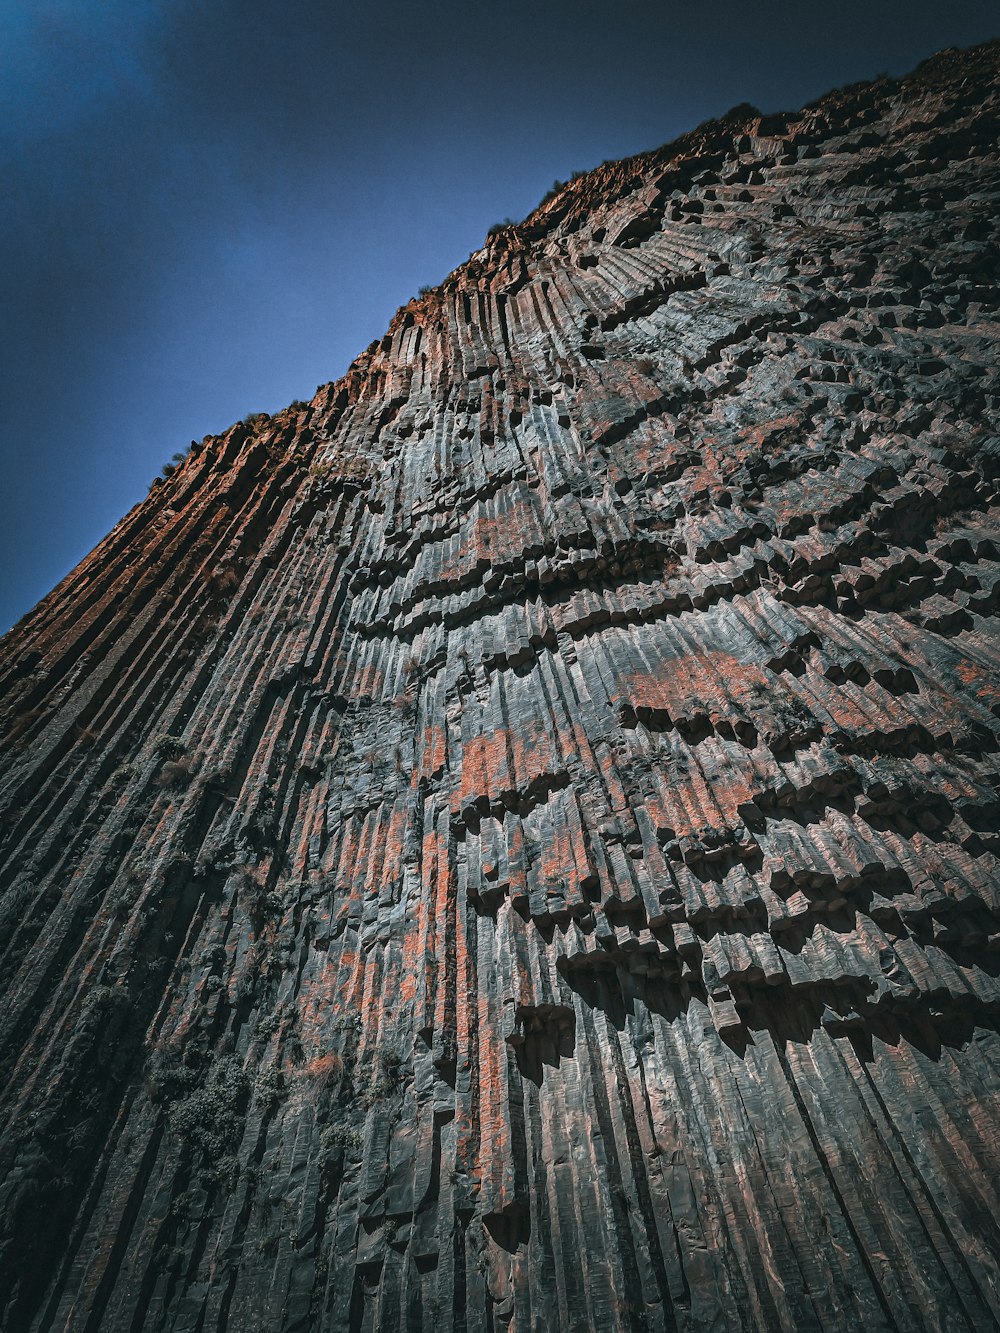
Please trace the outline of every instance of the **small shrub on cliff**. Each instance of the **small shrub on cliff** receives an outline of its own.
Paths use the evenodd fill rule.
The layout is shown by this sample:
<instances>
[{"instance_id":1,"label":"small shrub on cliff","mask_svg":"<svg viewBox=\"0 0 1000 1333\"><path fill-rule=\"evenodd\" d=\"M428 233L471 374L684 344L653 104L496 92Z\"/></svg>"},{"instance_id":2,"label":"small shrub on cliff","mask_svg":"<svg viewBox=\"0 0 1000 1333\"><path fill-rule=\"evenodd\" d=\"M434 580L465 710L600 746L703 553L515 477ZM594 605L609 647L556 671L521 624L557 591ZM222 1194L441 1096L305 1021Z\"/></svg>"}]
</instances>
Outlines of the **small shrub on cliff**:
<instances>
[{"instance_id":1,"label":"small shrub on cliff","mask_svg":"<svg viewBox=\"0 0 1000 1333\"><path fill-rule=\"evenodd\" d=\"M321 1177L327 1189L333 1186L343 1170L345 1156L353 1152L359 1152L363 1145L363 1135L356 1129L346 1125L335 1124L324 1129L320 1137L319 1148L319 1157Z\"/></svg>"},{"instance_id":2,"label":"small shrub on cliff","mask_svg":"<svg viewBox=\"0 0 1000 1333\"><path fill-rule=\"evenodd\" d=\"M324 1129L320 1138L320 1153L323 1159L327 1159L340 1155L347 1151L360 1149L363 1143L363 1136L357 1129L336 1123Z\"/></svg>"},{"instance_id":3,"label":"small shrub on cliff","mask_svg":"<svg viewBox=\"0 0 1000 1333\"><path fill-rule=\"evenodd\" d=\"M396 1051L382 1047L378 1051L378 1061L383 1077L387 1079L395 1086L399 1083L403 1062L402 1058Z\"/></svg>"},{"instance_id":4,"label":"small shrub on cliff","mask_svg":"<svg viewBox=\"0 0 1000 1333\"><path fill-rule=\"evenodd\" d=\"M280 1069L273 1065L259 1073L256 1079L254 1093L256 1100L269 1111L273 1111L286 1096L288 1091L284 1076Z\"/></svg>"},{"instance_id":5,"label":"small shrub on cliff","mask_svg":"<svg viewBox=\"0 0 1000 1333\"><path fill-rule=\"evenodd\" d=\"M213 1063L203 1084L171 1104L168 1119L171 1130L209 1164L220 1163L236 1151L242 1138L249 1090L249 1081L239 1059L234 1056L225 1056ZM172 1074L180 1072L174 1067Z\"/></svg>"},{"instance_id":6,"label":"small shrub on cliff","mask_svg":"<svg viewBox=\"0 0 1000 1333\"><path fill-rule=\"evenodd\" d=\"M403 1058L395 1051L385 1047L378 1047L375 1061L378 1072L377 1076L362 1095L362 1102L369 1107L388 1097L401 1086Z\"/></svg>"},{"instance_id":7,"label":"small shrub on cliff","mask_svg":"<svg viewBox=\"0 0 1000 1333\"><path fill-rule=\"evenodd\" d=\"M281 1013L273 1012L264 1014L256 1021L254 1032L255 1037L259 1040L268 1041L280 1027L283 1020Z\"/></svg>"},{"instance_id":8,"label":"small shrub on cliff","mask_svg":"<svg viewBox=\"0 0 1000 1333\"><path fill-rule=\"evenodd\" d=\"M170 461L164 464L161 470L161 474L163 478L169 478L187 459L192 450L200 448L196 442L192 441L188 449L183 451L176 451L172 456Z\"/></svg>"},{"instance_id":9,"label":"small shrub on cliff","mask_svg":"<svg viewBox=\"0 0 1000 1333\"><path fill-rule=\"evenodd\" d=\"M84 1029L95 1029L109 1024L115 1016L124 1014L130 1007L130 994L123 986L111 986L100 984L93 989L81 1013L80 1026Z\"/></svg>"},{"instance_id":10,"label":"small shrub on cliff","mask_svg":"<svg viewBox=\"0 0 1000 1333\"><path fill-rule=\"evenodd\" d=\"M174 759L182 755L185 749L183 741L179 738L170 734L162 733L153 738L149 745L155 757L163 759Z\"/></svg>"},{"instance_id":11,"label":"small shrub on cliff","mask_svg":"<svg viewBox=\"0 0 1000 1333\"><path fill-rule=\"evenodd\" d=\"M15 744L19 747L24 744L24 735L33 723L43 716L46 711L45 705L38 705L30 709L25 710L17 714L13 723L8 732L8 743Z\"/></svg>"},{"instance_id":12,"label":"small shrub on cliff","mask_svg":"<svg viewBox=\"0 0 1000 1333\"><path fill-rule=\"evenodd\" d=\"M104 902L105 911L114 917L123 920L128 916L130 905L128 897L122 889L116 887L109 892Z\"/></svg>"},{"instance_id":13,"label":"small shrub on cliff","mask_svg":"<svg viewBox=\"0 0 1000 1333\"><path fill-rule=\"evenodd\" d=\"M298 1071L298 1077L308 1082L312 1089L314 1097L326 1093L336 1094L344 1080L346 1069L345 1060L336 1052L331 1051L312 1060Z\"/></svg>"},{"instance_id":14,"label":"small shrub on cliff","mask_svg":"<svg viewBox=\"0 0 1000 1333\"><path fill-rule=\"evenodd\" d=\"M189 757L183 757L179 759L166 761L154 781L159 788L180 788L186 786L192 778L193 760Z\"/></svg>"},{"instance_id":15,"label":"small shrub on cliff","mask_svg":"<svg viewBox=\"0 0 1000 1333\"><path fill-rule=\"evenodd\" d=\"M179 1049L173 1047L155 1051L150 1058L146 1068L145 1083L149 1097L156 1104L168 1103L186 1095L197 1086L199 1076L197 1068L186 1059Z\"/></svg>"},{"instance_id":16,"label":"small shrub on cliff","mask_svg":"<svg viewBox=\"0 0 1000 1333\"><path fill-rule=\"evenodd\" d=\"M223 595L234 590L239 584L239 577L234 569L227 567L220 567L213 572L209 580L212 590L219 595Z\"/></svg>"},{"instance_id":17,"label":"small shrub on cliff","mask_svg":"<svg viewBox=\"0 0 1000 1333\"><path fill-rule=\"evenodd\" d=\"M323 1138L328 1142L338 1142L347 1147L360 1147L363 1142L363 1136L356 1128L344 1126L332 1126L324 1131Z\"/></svg>"}]
</instances>

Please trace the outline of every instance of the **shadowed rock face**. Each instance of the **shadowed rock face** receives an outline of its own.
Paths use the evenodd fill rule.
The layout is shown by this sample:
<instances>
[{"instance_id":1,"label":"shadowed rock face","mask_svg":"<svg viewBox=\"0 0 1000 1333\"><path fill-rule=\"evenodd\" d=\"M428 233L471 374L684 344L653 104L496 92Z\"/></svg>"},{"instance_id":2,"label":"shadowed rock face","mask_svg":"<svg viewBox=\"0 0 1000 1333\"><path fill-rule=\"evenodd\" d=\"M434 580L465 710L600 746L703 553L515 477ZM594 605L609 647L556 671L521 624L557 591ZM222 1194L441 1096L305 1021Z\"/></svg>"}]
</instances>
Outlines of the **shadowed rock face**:
<instances>
[{"instance_id":1,"label":"shadowed rock face","mask_svg":"<svg viewBox=\"0 0 1000 1333\"><path fill-rule=\"evenodd\" d=\"M2 1329L7 1330L723 1330L986 1329L999 1318L1000 1039L1000 659L998 55L997 46L937 57L905 80L848 88L796 114L762 117L746 106L670 146L574 180L520 226L503 228L439 289L401 309L385 337L312 401L204 441L3 643L2 897Z\"/></svg>"}]
</instances>

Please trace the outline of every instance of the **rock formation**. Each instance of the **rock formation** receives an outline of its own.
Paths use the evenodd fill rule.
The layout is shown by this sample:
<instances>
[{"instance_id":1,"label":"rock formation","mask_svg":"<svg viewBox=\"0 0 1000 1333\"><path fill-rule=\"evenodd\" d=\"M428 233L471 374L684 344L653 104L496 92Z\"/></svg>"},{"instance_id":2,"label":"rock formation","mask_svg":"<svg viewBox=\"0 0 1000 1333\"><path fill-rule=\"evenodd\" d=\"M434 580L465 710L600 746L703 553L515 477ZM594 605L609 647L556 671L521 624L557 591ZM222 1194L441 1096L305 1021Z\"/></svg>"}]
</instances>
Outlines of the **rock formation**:
<instances>
[{"instance_id":1,"label":"rock formation","mask_svg":"<svg viewBox=\"0 0 1000 1333\"><path fill-rule=\"evenodd\" d=\"M198 445L3 642L2 902L0 1327L13 1333L262 1330L982 1330L1000 1321L1000 646L999 101L996 45L935 57L905 79L847 87L794 114L763 116L746 105L657 151L601 167L559 189L523 223L503 226L437 289L410 302L341 380L273 417L251 418Z\"/></svg>"}]
</instances>

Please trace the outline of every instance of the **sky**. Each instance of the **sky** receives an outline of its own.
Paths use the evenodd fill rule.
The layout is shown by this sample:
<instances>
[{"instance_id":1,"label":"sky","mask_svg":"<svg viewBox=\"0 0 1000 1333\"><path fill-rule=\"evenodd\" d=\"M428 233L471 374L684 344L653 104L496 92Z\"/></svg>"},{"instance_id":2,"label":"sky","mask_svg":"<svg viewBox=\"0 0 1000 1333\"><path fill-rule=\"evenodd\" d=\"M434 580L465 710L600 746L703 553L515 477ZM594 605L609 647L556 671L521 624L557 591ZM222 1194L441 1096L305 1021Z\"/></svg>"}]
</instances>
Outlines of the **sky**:
<instances>
[{"instance_id":1,"label":"sky","mask_svg":"<svg viewBox=\"0 0 1000 1333\"><path fill-rule=\"evenodd\" d=\"M501 5L455 0L366 3L310 0L0 0L0 634L44 596L139 499L172 453L254 411L273 412L340 375L421 285L437 283L481 244L492 222L529 213L556 178L658 145L745 100L765 111L793 109L839 85L883 73L901 75L938 49L983 41L1000 33L996 0L841 0L836 4L780 0L754 5L734 0L508 0Z\"/></svg>"}]
</instances>

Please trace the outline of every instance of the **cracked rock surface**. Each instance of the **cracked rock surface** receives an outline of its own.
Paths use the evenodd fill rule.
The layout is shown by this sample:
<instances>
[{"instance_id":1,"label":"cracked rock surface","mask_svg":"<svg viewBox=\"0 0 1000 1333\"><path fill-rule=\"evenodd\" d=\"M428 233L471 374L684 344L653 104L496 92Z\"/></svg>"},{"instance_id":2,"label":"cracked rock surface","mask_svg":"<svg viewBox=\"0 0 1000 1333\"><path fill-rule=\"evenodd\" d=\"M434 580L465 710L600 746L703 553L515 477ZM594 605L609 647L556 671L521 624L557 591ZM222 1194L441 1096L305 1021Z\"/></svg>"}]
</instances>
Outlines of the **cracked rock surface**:
<instances>
[{"instance_id":1,"label":"cracked rock surface","mask_svg":"<svg viewBox=\"0 0 1000 1333\"><path fill-rule=\"evenodd\" d=\"M574 179L521 224L502 227L438 288L400 309L385 336L311 401L203 440L0 645L0 1210L0 1328L15 1333L445 1330L983 1330L1000 1322L1000 502L1000 85L998 45L938 55L906 78L843 89L796 113L765 116L743 106L670 145Z\"/></svg>"}]
</instances>

